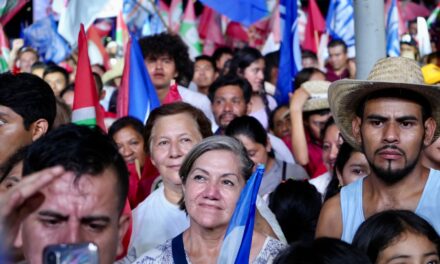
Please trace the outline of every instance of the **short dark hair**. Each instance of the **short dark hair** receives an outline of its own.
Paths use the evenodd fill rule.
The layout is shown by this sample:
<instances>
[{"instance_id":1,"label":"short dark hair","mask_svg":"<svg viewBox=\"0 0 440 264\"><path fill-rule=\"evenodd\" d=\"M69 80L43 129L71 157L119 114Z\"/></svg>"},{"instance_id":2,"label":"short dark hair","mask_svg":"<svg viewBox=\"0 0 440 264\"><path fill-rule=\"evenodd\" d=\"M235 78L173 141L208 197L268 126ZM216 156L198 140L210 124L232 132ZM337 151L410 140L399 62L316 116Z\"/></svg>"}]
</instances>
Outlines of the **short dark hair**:
<instances>
[{"instance_id":1,"label":"short dark hair","mask_svg":"<svg viewBox=\"0 0 440 264\"><path fill-rule=\"evenodd\" d=\"M246 103L249 103L251 98L252 92L252 88L250 83L245 79L240 77L234 73L230 72L229 74L222 76L221 76L214 81L209 88L208 93L208 97L213 104L214 100L214 99L216 91L224 86L233 85L239 86L243 93L244 99Z\"/></svg>"},{"instance_id":2,"label":"short dark hair","mask_svg":"<svg viewBox=\"0 0 440 264\"><path fill-rule=\"evenodd\" d=\"M46 66L43 74L43 78L47 76L49 74L58 72L62 74L65 79L66 83L66 87L69 82L69 77L68 73L64 68L59 66L55 64L50 64Z\"/></svg>"},{"instance_id":3,"label":"short dark hair","mask_svg":"<svg viewBox=\"0 0 440 264\"><path fill-rule=\"evenodd\" d=\"M290 244L294 242L308 240L313 240L321 207L322 201L321 196L314 186L307 181L301 181L289 179L281 184L270 194L268 206L275 215L286 238L288 243Z\"/></svg>"},{"instance_id":4,"label":"short dark hair","mask_svg":"<svg viewBox=\"0 0 440 264\"><path fill-rule=\"evenodd\" d=\"M195 62L202 61L202 60L204 61L208 61L211 65L213 67L214 71L217 71L216 65L214 61L211 56L205 55L201 55L196 57L195 58Z\"/></svg>"},{"instance_id":5,"label":"short dark hair","mask_svg":"<svg viewBox=\"0 0 440 264\"><path fill-rule=\"evenodd\" d=\"M264 56L265 63L265 67L264 71L265 81L270 81L271 76L271 72L273 68L274 68L278 69L279 65L279 57L280 59L279 51L275 51L267 54Z\"/></svg>"},{"instance_id":6,"label":"short dark hair","mask_svg":"<svg viewBox=\"0 0 440 264\"><path fill-rule=\"evenodd\" d=\"M49 85L42 79L32 74L26 73L20 73L15 75L11 73L0 74L0 105L8 107L23 118L25 129L29 129L32 124L39 119L45 119L48 123L49 129L52 127L56 113L55 95Z\"/></svg>"},{"instance_id":7,"label":"short dark hair","mask_svg":"<svg viewBox=\"0 0 440 264\"><path fill-rule=\"evenodd\" d=\"M344 53L347 53L347 46L345 42L341 39L333 39L328 43L327 47L330 48L332 48L338 46L342 46L343 48Z\"/></svg>"},{"instance_id":8,"label":"short dark hair","mask_svg":"<svg viewBox=\"0 0 440 264\"><path fill-rule=\"evenodd\" d=\"M273 263L275 264L290 263L322 264L350 264L354 263L359 264L372 264L365 254L351 245L343 241L333 238L323 237L312 241L298 242L291 245L279 254Z\"/></svg>"},{"instance_id":9,"label":"short dark hair","mask_svg":"<svg viewBox=\"0 0 440 264\"><path fill-rule=\"evenodd\" d=\"M356 110L356 114L362 121L364 113L366 104L369 100L372 100L382 98L396 98L410 101L416 103L421 106L422 113L422 117L423 123L427 118L432 116L432 107L429 101L423 96L419 93L410 90L404 89L388 88L390 89L385 89L372 92L360 100L360 101Z\"/></svg>"},{"instance_id":10,"label":"short dark hair","mask_svg":"<svg viewBox=\"0 0 440 264\"><path fill-rule=\"evenodd\" d=\"M301 53L301 58L303 59L308 58L318 61L318 58L316 53L310 50L303 50Z\"/></svg>"},{"instance_id":11,"label":"short dark hair","mask_svg":"<svg viewBox=\"0 0 440 264\"><path fill-rule=\"evenodd\" d=\"M225 47L220 47L215 50L212 56L212 58L215 62L219 60L223 54L230 54L232 57L234 53L232 49L224 46Z\"/></svg>"},{"instance_id":12,"label":"short dark hair","mask_svg":"<svg viewBox=\"0 0 440 264\"><path fill-rule=\"evenodd\" d=\"M116 120L116 121L112 123L108 130L108 134L111 138L115 137L113 136L122 129L126 127L131 127L143 137L144 135L144 124L138 119L134 117L129 116L125 116Z\"/></svg>"},{"instance_id":13,"label":"short dark hair","mask_svg":"<svg viewBox=\"0 0 440 264\"><path fill-rule=\"evenodd\" d=\"M16 165L22 161L23 161L27 153L29 146L30 145L28 145L19 149L16 153L9 157L7 161L4 163L0 169L0 183L2 183L6 177L11 171L14 167Z\"/></svg>"},{"instance_id":14,"label":"short dark hair","mask_svg":"<svg viewBox=\"0 0 440 264\"><path fill-rule=\"evenodd\" d=\"M153 110L150 114L146 123L144 133L145 145L144 143L146 153L150 153L149 146L150 148L152 130L156 122L159 118L171 115L186 113L190 115L194 119L198 126L198 129L202 136L202 139L213 135L210 121L201 110L187 103L183 102L174 102L176 103L166 104L161 106Z\"/></svg>"},{"instance_id":15,"label":"short dark hair","mask_svg":"<svg viewBox=\"0 0 440 264\"><path fill-rule=\"evenodd\" d=\"M423 236L436 245L437 251L440 252L440 238L435 229L424 219L411 211L403 210L391 210L381 212L370 217L360 225L354 237L352 244L359 249L367 254L372 262L375 263L379 254L398 239L401 235L407 232Z\"/></svg>"},{"instance_id":16,"label":"short dark hair","mask_svg":"<svg viewBox=\"0 0 440 264\"><path fill-rule=\"evenodd\" d=\"M41 61L36 61L33 65L32 63L31 70L32 71L36 69L45 69L47 66L47 64Z\"/></svg>"},{"instance_id":17,"label":"short dark hair","mask_svg":"<svg viewBox=\"0 0 440 264\"><path fill-rule=\"evenodd\" d=\"M289 105L283 104L285 105L281 104L283 105L279 105L272 111L271 112L269 118L269 127L272 131L273 130L275 129L275 125L274 118L276 113L283 108L287 108L289 111Z\"/></svg>"},{"instance_id":18,"label":"short dark hair","mask_svg":"<svg viewBox=\"0 0 440 264\"><path fill-rule=\"evenodd\" d=\"M294 82L294 88L297 89L301 87L301 85L307 81L309 81L312 75L316 73L322 73L323 76L325 76L325 73L318 69L313 67L307 67L309 68L304 68L296 74Z\"/></svg>"},{"instance_id":19,"label":"short dark hair","mask_svg":"<svg viewBox=\"0 0 440 264\"><path fill-rule=\"evenodd\" d=\"M193 72L193 64L189 57L188 48L181 38L177 35L164 32L159 34L144 37L139 40L139 44L141 48L144 59L151 58L156 58L163 55L167 55L171 57L174 61L178 75L176 81L180 84L184 85L188 82L192 80Z\"/></svg>"},{"instance_id":20,"label":"short dark hair","mask_svg":"<svg viewBox=\"0 0 440 264\"><path fill-rule=\"evenodd\" d=\"M117 177L116 190L119 199L117 207L121 214L125 204L128 191L128 180L129 174L124 160L117 150L116 146L108 135L104 134L98 127L93 128L72 124L68 124L55 129L31 144L24 160L23 169L23 175L27 175L34 172L57 165L61 165L67 170L75 172L75 182L79 181L83 174L90 174L94 177L108 168L113 169Z\"/></svg>"}]
</instances>

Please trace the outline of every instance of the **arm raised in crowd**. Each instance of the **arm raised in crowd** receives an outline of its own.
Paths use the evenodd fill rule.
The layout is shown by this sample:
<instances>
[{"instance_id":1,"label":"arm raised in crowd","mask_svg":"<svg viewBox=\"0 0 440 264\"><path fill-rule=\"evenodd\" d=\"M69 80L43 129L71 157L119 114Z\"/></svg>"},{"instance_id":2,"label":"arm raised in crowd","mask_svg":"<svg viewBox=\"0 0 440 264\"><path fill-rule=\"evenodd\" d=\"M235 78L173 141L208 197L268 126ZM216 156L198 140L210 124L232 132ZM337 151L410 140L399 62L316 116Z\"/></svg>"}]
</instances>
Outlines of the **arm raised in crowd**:
<instances>
[{"instance_id":1,"label":"arm raised in crowd","mask_svg":"<svg viewBox=\"0 0 440 264\"><path fill-rule=\"evenodd\" d=\"M292 96L290 102L290 108L291 126L292 132L291 131L292 144L292 152L296 162L303 166L307 165L309 162L309 158L306 137L304 129L303 120L303 107L310 96L305 89L300 88L295 91Z\"/></svg>"}]
</instances>

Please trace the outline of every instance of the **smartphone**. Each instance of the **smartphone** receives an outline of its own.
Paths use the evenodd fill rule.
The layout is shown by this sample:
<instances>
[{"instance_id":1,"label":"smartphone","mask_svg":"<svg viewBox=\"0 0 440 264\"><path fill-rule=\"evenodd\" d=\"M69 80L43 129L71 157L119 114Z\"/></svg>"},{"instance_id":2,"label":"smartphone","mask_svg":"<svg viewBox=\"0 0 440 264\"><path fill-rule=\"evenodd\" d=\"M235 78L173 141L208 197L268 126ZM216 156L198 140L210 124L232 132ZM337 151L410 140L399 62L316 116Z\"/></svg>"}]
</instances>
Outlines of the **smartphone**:
<instances>
[{"instance_id":1,"label":"smartphone","mask_svg":"<svg viewBox=\"0 0 440 264\"><path fill-rule=\"evenodd\" d=\"M46 264L98 264L99 262L98 247L93 243L81 243L79 244L64 244L50 245L44 248L43 255L43 263Z\"/></svg>"}]
</instances>

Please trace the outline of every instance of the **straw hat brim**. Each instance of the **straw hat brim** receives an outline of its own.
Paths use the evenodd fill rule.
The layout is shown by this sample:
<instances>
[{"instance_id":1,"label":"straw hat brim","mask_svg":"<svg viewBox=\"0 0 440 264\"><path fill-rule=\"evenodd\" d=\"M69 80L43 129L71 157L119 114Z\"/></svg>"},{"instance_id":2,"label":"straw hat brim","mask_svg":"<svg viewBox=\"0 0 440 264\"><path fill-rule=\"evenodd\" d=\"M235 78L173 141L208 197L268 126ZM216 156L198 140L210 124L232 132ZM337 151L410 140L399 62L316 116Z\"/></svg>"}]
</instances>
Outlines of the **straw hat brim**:
<instances>
[{"instance_id":1,"label":"straw hat brim","mask_svg":"<svg viewBox=\"0 0 440 264\"><path fill-rule=\"evenodd\" d=\"M356 149L360 149L361 147L354 137L352 131L352 121L356 116L356 111L363 99L369 94L373 92L390 88L398 88L418 93L427 99L431 105L432 115L437 124L433 141L440 136L440 87L420 84L402 83L379 81L351 80L345 79L332 83L329 89L328 94L329 105L335 121L340 129L342 135L346 141Z\"/></svg>"}]
</instances>

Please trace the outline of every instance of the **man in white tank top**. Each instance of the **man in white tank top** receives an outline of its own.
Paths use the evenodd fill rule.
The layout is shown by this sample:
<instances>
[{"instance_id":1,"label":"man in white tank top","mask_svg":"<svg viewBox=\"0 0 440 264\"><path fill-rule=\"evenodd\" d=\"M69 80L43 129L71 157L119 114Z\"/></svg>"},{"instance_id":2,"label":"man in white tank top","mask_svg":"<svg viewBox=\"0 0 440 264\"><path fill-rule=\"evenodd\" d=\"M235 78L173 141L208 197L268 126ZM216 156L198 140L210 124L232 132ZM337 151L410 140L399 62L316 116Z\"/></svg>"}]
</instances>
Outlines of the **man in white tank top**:
<instances>
[{"instance_id":1,"label":"man in white tank top","mask_svg":"<svg viewBox=\"0 0 440 264\"><path fill-rule=\"evenodd\" d=\"M323 206L316 231L317 237L327 236L341 238L350 243L360 224L368 217L378 212L390 209L404 209L413 211L426 219L440 232L440 178L440 172L423 166L420 156L423 149L440 135L440 87L424 85L423 78L420 68L414 60L399 57L382 59L375 64L366 81L360 80L340 80L331 85L329 91L329 101L331 110L345 140L354 147L363 151L371 168L371 174L343 188L340 194L327 201Z\"/></svg>"}]
</instances>

